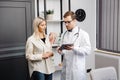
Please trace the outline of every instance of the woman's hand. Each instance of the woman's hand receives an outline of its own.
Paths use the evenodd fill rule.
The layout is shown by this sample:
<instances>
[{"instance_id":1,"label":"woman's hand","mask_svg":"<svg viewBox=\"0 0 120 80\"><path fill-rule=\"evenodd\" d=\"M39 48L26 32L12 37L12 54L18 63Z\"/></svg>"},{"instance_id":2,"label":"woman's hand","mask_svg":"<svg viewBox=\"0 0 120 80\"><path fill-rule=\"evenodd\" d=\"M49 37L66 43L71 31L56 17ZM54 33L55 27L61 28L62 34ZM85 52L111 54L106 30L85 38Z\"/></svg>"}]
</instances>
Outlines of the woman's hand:
<instances>
[{"instance_id":1,"label":"woman's hand","mask_svg":"<svg viewBox=\"0 0 120 80\"><path fill-rule=\"evenodd\" d=\"M53 52L47 52L43 54L42 57L44 59L46 59L54 55Z\"/></svg>"},{"instance_id":2,"label":"woman's hand","mask_svg":"<svg viewBox=\"0 0 120 80\"><path fill-rule=\"evenodd\" d=\"M56 39L56 33L52 32L49 34L49 40L51 44L55 44L54 43Z\"/></svg>"}]
</instances>

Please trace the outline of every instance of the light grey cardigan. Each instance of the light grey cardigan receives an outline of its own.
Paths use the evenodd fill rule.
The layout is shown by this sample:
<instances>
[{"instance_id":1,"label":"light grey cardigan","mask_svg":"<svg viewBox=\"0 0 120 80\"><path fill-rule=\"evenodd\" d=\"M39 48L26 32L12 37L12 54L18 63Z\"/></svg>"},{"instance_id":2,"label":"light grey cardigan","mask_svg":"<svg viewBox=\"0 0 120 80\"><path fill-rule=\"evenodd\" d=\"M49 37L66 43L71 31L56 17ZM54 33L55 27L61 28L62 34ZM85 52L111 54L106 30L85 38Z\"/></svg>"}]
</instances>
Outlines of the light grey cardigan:
<instances>
[{"instance_id":1,"label":"light grey cardigan","mask_svg":"<svg viewBox=\"0 0 120 80\"><path fill-rule=\"evenodd\" d=\"M52 47L50 43L48 35L46 38L45 43L40 39L36 39L34 33L33 35L29 37L26 43L26 58L28 61L29 69L30 73L30 77L33 71L38 71L42 73L49 74L54 72L55 71L53 58L51 57L47 59L42 59L42 54L43 54L48 51L52 51Z\"/></svg>"}]
</instances>

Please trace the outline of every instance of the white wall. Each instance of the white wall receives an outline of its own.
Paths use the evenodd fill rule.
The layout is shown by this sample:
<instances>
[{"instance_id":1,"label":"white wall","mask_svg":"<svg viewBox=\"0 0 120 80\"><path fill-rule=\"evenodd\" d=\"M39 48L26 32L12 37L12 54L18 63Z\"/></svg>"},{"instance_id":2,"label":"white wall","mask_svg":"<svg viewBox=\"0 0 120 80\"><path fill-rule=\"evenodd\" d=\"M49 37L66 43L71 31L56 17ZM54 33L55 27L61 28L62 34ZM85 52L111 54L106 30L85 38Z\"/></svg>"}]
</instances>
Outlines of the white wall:
<instances>
[{"instance_id":1,"label":"white wall","mask_svg":"<svg viewBox=\"0 0 120 80\"><path fill-rule=\"evenodd\" d=\"M76 11L77 9L81 9L81 8L85 10L86 14L86 19L82 22L78 22L78 25L83 29L89 33L91 42L92 49L91 53L93 53L86 58L87 60L87 66L85 67L90 68L94 68L95 66L95 56L93 55L95 55L94 51L96 47L96 0L71 0L71 9L72 11Z\"/></svg>"}]
</instances>

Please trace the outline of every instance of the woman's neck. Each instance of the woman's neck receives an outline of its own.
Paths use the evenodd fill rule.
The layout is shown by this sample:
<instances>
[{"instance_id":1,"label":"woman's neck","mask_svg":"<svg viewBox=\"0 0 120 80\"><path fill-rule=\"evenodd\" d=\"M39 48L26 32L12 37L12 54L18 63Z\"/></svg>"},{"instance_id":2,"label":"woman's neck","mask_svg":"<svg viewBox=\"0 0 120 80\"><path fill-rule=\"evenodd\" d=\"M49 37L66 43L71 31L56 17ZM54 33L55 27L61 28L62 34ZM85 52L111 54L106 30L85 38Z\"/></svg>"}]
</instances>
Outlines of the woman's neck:
<instances>
[{"instance_id":1,"label":"woman's neck","mask_svg":"<svg viewBox=\"0 0 120 80\"><path fill-rule=\"evenodd\" d=\"M43 32L39 32L39 37L41 38L45 38L45 33Z\"/></svg>"}]
</instances>

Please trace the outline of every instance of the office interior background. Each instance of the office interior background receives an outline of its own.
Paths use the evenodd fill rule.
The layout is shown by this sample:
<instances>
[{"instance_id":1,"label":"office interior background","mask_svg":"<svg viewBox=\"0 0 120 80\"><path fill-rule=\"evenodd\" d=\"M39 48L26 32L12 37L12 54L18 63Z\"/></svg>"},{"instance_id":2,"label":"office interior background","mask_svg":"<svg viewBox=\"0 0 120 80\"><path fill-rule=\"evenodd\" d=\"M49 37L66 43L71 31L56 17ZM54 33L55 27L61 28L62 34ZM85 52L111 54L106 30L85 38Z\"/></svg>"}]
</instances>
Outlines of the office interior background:
<instances>
[{"instance_id":1,"label":"office interior background","mask_svg":"<svg viewBox=\"0 0 120 80\"><path fill-rule=\"evenodd\" d=\"M47 29L46 31L48 35L51 32L56 32L58 35L66 30L64 24L61 23L62 17L65 12L69 10L71 10L75 12L77 9L84 9L86 13L86 17L84 21L76 23L80 26L80 27L88 32L90 36L91 44L92 48L91 53L90 55L86 57L86 69L93 69L110 66L114 66L117 72L118 79L120 80L120 59L119 54L120 48L119 50L120 45L119 38L120 40L119 33L120 28L119 25L119 16L120 7L119 5L120 1L118 0L111 0L107 2L107 0L0 0L0 80L29 80L29 73L28 68L27 61L25 58L25 45L27 38L31 35L33 31L32 24L33 19L38 16L41 16L46 18L46 16L47 15L43 14L43 11L51 9L54 10L53 20L48 20L47 25ZM99 30L100 25L99 24L104 22L108 23L112 23L110 24L116 26L118 27L113 27L111 26L111 31L107 31L105 34L105 31L101 34L103 32ZM56 54L54 58L55 58L55 65L58 66L58 65L61 61L61 56L54 50ZM106 12L105 14L107 14L107 10L111 12L116 12L109 15L107 15L107 20L106 18L102 18L100 17L105 17L106 15L102 16L100 15L105 13L102 13L99 11ZM55 80L59 80L59 72L53 75L57 77L53 79ZM110 36L109 32L111 32L116 36L110 37L106 36ZM114 21L114 23L108 22L107 21L108 20ZM110 42L105 45L105 43L109 41L108 40L111 40ZM112 15L117 15L109 18L108 17ZM102 37L99 35L105 35L106 33L107 35ZM100 7L100 4L104 5L102 6L104 7ZM107 4L107 8L104 9L104 8ZM110 45L108 44L115 47L108 47ZM113 45L109 43L114 42ZM108 29L108 27L104 29L109 30ZM106 24L105 25L110 26L110 25ZM107 37L108 41L106 38L104 37ZM113 28L114 31L112 31ZM114 38L114 40L111 39ZM113 33L116 32L118 33Z\"/></svg>"}]
</instances>

